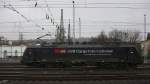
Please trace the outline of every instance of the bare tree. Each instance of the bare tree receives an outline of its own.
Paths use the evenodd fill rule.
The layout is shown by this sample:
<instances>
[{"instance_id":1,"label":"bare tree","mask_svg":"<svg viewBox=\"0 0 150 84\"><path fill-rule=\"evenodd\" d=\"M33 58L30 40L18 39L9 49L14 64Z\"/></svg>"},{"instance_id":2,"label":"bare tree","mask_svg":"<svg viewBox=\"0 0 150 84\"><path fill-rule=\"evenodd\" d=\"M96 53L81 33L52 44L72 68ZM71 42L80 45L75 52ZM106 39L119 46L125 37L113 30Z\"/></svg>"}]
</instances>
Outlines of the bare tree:
<instances>
[{"instance_id":1,"label":"bare tree","mask_svg":"<svg viewBox=\"0 0 150 84\"><path fill-rule=\"evenodd\" d=\"M96 37L92 37L91 40L93 42L100 43L104 43L108 40L107 36L103 30L101 33L100 31L100 34Z\"/></svg>"},{"instance_id":2,"label":"bare tree","mask_svg":"<svg viewBox=\"0 0 150 84\"><path fill-rule=\"evenodd\" d=\"M113 40L111 41L115 41L126 42L134 43L138 41L139 39L140 41L140 33L137 31L124 31L114 30L109 33L109 38Z\"/></svg>"},{"instance_id":3,"label":"bare tree","mask_svg":"<svg viewBox=\"0 0 150 84\"><path fill-rule=\"evenodd\" d=\"M132 43L134 43L140 40L140 33L137 31L132 31L128 32L129 37L128 35L128 41Z\"/></svg>"},{"instance_id":4,"label":"bare tree","mask_svg":"<svg viewBox=\"0 0 150 84\"><path fill-rule=\"evenodd\" d=\"M104 33L106 32L102 31L97 37L92 38L92 40L90 41L98 43L115 42L122 42L131 43L135 43L140 40L140 33L137 31L124 31L116 30L112 30L111 33L110 31L108 35Z\"/></svg>"},{"instance_id":5,"label":"bare tree","mask_svg":"<svg viewBox=\"0 0 150 84\"><path fill-rule=\"evenodd\" d=\"M122 37L121 39L122 35L122 32L118 30L114 30L110 32L109 33L109 37L110 41L117 42L117 41L121 41Z\"/></svg>"},{"instance_id":6,"label":"bare tree","mask_svg":"<svg viewBox=\"0 0 150 84\"><path fill-rule=\"evenodd\" d=\"M107 41L107 36L103 30L98 37L98 39L100 42L104 42Z\"/></svg>"}]
</instances>

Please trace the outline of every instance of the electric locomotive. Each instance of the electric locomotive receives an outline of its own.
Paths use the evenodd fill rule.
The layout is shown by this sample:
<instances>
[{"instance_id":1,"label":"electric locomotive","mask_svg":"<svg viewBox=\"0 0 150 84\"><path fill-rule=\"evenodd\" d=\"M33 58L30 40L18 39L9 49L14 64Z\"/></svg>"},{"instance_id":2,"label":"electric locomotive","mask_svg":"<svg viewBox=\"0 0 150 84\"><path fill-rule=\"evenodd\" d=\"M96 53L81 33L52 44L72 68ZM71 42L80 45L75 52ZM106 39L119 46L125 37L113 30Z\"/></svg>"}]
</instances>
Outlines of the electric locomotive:
<instances>
[{"instance_id":1,"label":"electric locomotive","mask_svg":"<svg viewBox=\"0 0 150 84\"><path fill-rule=\"evenodd\" d=\"M116 66L114 67L123 66L130 66L134 67L139 64L142 64L142 58L140 53L137 48L133 45L57 45L57 46L33 47L28 47L25 51L21 62L24 64L31 65L36 65L41 64L53 66L69 65L70 66L77 65L81 66L86 65L95 65L100 67L103 66Z\"/></svg>"}]
</instances>

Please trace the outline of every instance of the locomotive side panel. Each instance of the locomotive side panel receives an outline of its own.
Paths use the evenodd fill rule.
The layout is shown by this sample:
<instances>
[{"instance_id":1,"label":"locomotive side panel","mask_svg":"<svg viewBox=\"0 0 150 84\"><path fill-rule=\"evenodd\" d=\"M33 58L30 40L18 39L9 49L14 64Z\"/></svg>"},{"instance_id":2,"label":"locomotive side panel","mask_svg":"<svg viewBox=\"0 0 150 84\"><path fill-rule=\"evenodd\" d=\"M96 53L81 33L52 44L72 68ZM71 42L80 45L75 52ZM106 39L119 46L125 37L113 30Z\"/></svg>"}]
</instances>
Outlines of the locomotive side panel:
<instances>
[{"instance_id":1,"label":"locomotive side panel","mask_svg":"<svg viewBox=\"0 0 150 84\"><path fill-rule=\"evenodd\" d=\"M27 48L25 51L21 62L25 64L29 64L36 63L48 62L50 58L53 59L53 55L52 50L51 48Z\"/></svg>"},{"instance_id":2,"label":"locomotive side panel","mask_svg":"<svg viewBox=\"0 0 150 84\"><path fill-rule=\"evenodd\" d=\"M60 60L69 61L86 61L101 62L126 62L127 60L128 53L127 52L128 49L127 48L115 47L97 47L95 48L54 48L53 52L55 57L59 60L60 58Z\"/></svg>"},{"instance_id":3,"label":"locomotive side panel","mask_svg":"<svg viewBox=\"0 0 150 84\"><path fill-rule=\"evenodd\" d=\"M92 64L98 63L121 64L123 63L126 64L136 65L141 63L141 57L139 53L138 52L135 47L120 47L116 46L116 47L109 46L105 47L106 46L101 47L97 46L98 47L49 47L31 48L27 48L23 56L22 63L26 64L29 63L43 63L47 64L63 63L70 63L68 64L77 63L94 63Z\"/></svg>"}]
</instances>

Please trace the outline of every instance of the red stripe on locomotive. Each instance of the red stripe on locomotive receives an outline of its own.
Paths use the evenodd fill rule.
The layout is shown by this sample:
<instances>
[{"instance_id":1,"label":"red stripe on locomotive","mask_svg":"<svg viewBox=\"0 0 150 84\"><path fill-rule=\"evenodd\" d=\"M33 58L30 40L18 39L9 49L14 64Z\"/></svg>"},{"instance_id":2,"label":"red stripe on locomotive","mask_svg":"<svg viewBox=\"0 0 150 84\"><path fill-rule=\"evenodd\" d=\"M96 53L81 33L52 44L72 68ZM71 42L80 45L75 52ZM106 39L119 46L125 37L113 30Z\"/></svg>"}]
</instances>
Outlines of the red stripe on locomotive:
<instances>
[{"instance_id":1,"label":"red stripe on locomotive","mask_svg":"<svg viewBox=\"0 0 150 84\"><path fill-rule=\"evenodd\" d=\"M62 54L66 53L66 50L63 48L54 48L54 53L57 54Z\"/></svg>"}]
</instances>

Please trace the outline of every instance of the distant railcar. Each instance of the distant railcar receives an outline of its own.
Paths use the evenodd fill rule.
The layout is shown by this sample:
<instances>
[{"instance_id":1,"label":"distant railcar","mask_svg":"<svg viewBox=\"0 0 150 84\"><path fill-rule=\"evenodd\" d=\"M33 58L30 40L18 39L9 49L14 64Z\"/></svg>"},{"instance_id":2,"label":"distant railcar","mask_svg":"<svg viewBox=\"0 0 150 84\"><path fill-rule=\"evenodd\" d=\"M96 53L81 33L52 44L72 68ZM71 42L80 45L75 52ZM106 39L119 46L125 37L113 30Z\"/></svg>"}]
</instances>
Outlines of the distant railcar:
<instances>
[{"instance_id":1,"label":"distant railcar","mask_svg":"<svg viewBox=\"0 0 150 84\"><path fill-rule=\"evenodd\" d=\"M124 68L124 65L128 66L132 66L132 67L142 63L142 58L140 54L140 53L136 47L131 45L121 46L97 45L62 45L64 46L39 47L28 47L25 51L21 62L24 64L40 64L56 66L56 65L60 66L58 65L94 65L99 66L99 67L108 65L109 66L116 66L114 67L123 66Z\"/></svg>"}]
</instances>

